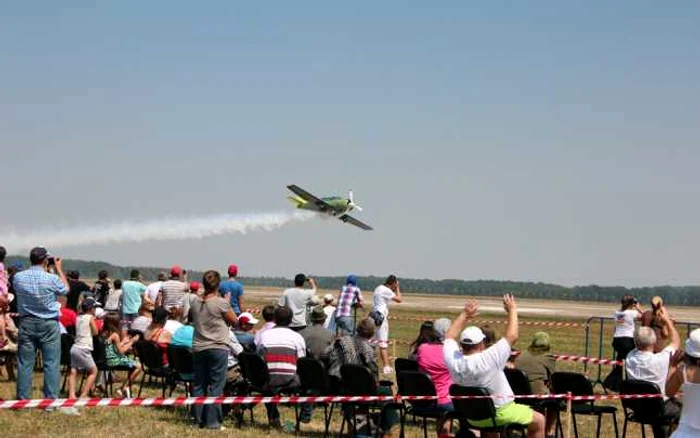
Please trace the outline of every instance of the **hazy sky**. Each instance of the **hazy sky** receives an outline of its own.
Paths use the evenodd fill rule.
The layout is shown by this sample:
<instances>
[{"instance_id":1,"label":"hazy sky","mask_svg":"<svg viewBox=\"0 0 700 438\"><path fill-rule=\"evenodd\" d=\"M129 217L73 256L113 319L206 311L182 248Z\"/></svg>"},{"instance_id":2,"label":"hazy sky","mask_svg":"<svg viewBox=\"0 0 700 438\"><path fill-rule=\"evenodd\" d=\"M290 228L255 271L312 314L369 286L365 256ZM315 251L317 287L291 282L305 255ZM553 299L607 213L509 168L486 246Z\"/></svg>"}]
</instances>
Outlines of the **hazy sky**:
<instances>
[{"instance_id":1,"label":"hazy sky","mask_svg":"<svg viewBox=\"0 0 700 438\"><path fill-rule=\"evenodd\" d=\"M290 210L285 186L293 182L320 195L345 193L351 186L365 211L357 216L376 227L371 234L327 220L293 224L276 231L193 240L52 248L59 255L127 264L222 268L237 261L244 275L343 274L397 274L405 277L527 280L577 284L700 284L700 3L694 1L546 2L356 2L342 7L324 2L265 2L268 7L226 1L48 2L5 2L0 8L0 143L2 178L0 229L38 230L48 225L97 224L128 220L224 213L274 212Z\"/></svg>"}]
</instances>

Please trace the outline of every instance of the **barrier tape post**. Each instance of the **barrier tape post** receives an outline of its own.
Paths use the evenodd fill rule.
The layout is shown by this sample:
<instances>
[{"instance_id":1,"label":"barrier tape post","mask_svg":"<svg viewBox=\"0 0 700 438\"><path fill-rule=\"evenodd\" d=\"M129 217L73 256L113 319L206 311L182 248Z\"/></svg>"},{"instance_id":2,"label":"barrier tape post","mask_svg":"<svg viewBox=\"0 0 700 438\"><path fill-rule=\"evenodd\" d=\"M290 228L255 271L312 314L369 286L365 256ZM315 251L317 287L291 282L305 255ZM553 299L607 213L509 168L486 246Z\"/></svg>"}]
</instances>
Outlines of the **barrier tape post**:
<instances>
[{"instance_id":1,"label":"barrier tape post","mask_svg":"<svg viewBox=\"0 0 700 438\"><path fill-rule=\"evenodd\" d=\"M566 423L565 438L571 438L572 415L572 393L567 391L566 404Z\"/></svg>"}]
</instances>

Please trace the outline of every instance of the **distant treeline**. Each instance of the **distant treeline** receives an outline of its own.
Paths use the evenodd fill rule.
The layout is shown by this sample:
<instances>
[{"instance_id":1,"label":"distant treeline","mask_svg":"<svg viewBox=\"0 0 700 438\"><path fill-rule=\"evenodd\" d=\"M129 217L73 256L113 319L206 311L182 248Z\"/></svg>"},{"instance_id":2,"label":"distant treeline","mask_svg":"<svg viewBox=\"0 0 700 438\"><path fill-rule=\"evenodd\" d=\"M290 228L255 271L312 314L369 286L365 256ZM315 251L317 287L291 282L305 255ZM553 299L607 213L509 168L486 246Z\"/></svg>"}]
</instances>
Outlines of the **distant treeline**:
<instances>
[{"instance_id":1,"label":"distant treeline","mask_svg":"<svg viewBox=\"0 0 700 438\"><path fill-rule=\"evenodd\" d=\"M643 303L648 302L653 296L660 295L667 304L680 305L700 305L700 286L660 286L637 288L627 288L619 286L576 286L571 288L553 284L494 280L437 280L401 278L402 291L412 293L484 296L497 296L507 293L512 293L521 298L606 302L618 302L624 294L633 294ZM167 272L167 268L116 266L103 262L72 260L64 260L64 270L78 270L83 278L94 279L102 268L108 271L111 278L128 279L132 269L138 269L145 280L155 280L159 272ZM241 281L247 286L288 287L293 283L291 279L279 277L242 277ZM345 282L345 277L317 276L316 279L320 288L327 289L337 289ZM370 276L359 276L359 285L364 290L371 290L386 279ZM10 256L6 262L6 267L18 260L28 266L27 258ZM189 271L189 279L200 279L202 272Z\"/></svg>"}]
</instances>

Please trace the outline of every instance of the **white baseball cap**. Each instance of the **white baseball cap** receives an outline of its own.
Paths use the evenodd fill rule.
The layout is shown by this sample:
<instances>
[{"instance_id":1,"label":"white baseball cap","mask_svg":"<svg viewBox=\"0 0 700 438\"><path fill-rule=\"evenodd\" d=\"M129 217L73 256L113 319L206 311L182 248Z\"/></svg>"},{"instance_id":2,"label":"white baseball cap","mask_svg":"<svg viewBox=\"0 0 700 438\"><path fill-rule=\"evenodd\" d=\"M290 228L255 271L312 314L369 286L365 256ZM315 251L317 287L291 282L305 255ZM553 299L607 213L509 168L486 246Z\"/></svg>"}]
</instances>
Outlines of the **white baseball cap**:
<instances>
[{"instance_id":1,"label":"white baseball cap","mask_svg":"<svg viewBox=\"0 0 700 438\"><path fill-rule=\"evenodd\" d=\"M242 312L238 317L238 321L242 324L249 324L254 325L256 324L260 321L254 317L251 313L247 312Z\"/></svg>"},{"instance_id":2,"label":"white baseball cap","mask_svg":"<svg viewBox=\"0 0 700 438\"><path fill-rule=\"evenodd\" d=\"M476 345L482 342L485 338L483 331L479 327L471 326L464 329L460 335L460 343L467 345Z\"/></svg>"},{"instance_id":3,"label":"white baseball cap","mask_svg":"<svg viewBox=\"0 0 700 438\"><path fill-rule=\"evenodd\" d=\"M696 358L700 358L700 329L694 329L690 334L686 341L685 348L685 353L690 356Z\"/></svg>"},{"instance_id":4,"label":"white baseball cap","mask_svg":"<svg viewBox=\"0 0 700 438\"><path fill-rule=\"evenodd\" d=\"M333 302L334 298L332 294L327 294L323 296L323 298L324 302L329 303Z\"/></svg>"}]
</instances>

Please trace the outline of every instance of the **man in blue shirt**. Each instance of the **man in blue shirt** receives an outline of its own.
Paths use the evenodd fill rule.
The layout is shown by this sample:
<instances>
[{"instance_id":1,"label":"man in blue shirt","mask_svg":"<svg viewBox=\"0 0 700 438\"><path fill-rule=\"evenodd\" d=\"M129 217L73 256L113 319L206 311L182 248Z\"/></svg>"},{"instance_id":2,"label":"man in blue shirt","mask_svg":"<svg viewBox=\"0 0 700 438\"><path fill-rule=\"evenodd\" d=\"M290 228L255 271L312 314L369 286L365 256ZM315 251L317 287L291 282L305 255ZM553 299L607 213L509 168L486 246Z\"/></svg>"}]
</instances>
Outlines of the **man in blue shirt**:
<instances>
[{"instance_id":1,"label":"man in blue shirt","mask_svg":"<svg viewBox=\"0 0 700 438\"><path fill-rule=\"evenodd\" d=\"M32 378L37 348L42 350L44 373L44 384L43 388L44 398L55 399L59 397L60 379L60 360L61 348L59 322L60 308L57 297L68 295L69 284L63 271L61 258L54 258L44 247L36 247L30 251L31 268L15 274L13 282L18 308L19 319L17 399L31 399ZM50 273L54 268L56 274Z\"/></svg>"},{"instance_id":2,"label":"man in blue shirt","mask_svg":"<svg viewBox=\"0 0 700 438\"><path fill-rule=\"evenodd\" d=\"M219 287L219 291L222 297L228 296L229 301L234 313L238 316L242 313L244 308L242 299L243 293L243 285L236 279L238 274L238 266L233 264L228 267L229 279L221 283Z\"/></svg>"}]
</instances>

